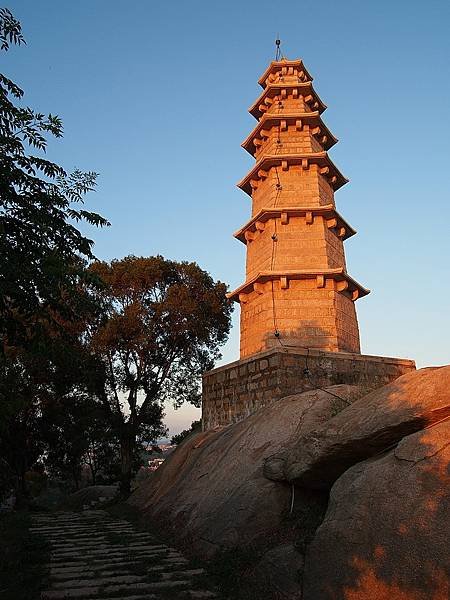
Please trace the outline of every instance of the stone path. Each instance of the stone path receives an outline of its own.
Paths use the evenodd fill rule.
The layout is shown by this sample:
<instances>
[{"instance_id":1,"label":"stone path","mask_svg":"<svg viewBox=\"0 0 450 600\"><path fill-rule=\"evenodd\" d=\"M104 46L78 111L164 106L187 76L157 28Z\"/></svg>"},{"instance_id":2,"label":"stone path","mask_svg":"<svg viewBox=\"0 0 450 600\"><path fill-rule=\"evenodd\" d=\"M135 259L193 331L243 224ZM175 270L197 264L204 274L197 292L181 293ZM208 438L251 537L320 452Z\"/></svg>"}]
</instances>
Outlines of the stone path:
<instances>
[{"instance_id":1,"label":"stone path","mask_svg":"<svg viewBox=\"0 0 450 600\"><path fill-rule=\"evenodd\" d=\"M158 541L149 533L137 531L129 522L111 517L106 511L93 510L80 513L64 512L34 515L31 532L39 535L50 542L50 556L48 589L41 594L42 600L84 599L107 600L153 600L210 599L217 598L216 594L204 588L205 573L203 569L190 568L187 559L177 551Z\"/></svg>"}]
</instances>

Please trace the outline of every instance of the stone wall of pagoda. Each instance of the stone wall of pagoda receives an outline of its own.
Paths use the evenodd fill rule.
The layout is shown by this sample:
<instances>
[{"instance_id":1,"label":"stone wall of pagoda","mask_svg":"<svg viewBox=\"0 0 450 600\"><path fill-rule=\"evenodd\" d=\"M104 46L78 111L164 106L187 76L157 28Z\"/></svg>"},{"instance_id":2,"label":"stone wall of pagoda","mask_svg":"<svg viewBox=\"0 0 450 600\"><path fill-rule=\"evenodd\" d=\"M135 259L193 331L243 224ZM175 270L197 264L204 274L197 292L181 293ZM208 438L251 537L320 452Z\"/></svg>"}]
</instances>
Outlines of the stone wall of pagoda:
<instances>
[{"instance_id":1,"label":"stone wall of pagoda","mask_svg":"<svg viewBox=\"0 0 450 600\"><path fill-rule=\"evenodd\" d=\"M255 166L238 186L252 197L251 220L234 235L247 245L246 282L229 295L241 304L241 358L275 347L285 346L360 353L359 335L354 301L368 292L347 275L343 241L355 233L336 211L333 193L347 181L329 159L327 151L337 141L322 121L321 114L326 108L312 86L311 79L301 61L272 62L260 82L264 90L249 111L259 122L242 146L256 158Z\"/></svg>"},{"instance_id":2,"label":"stone wall of pagoda","mask_svg":"<svg viewBox=\"0 0 450 600\"><path fill-rule=\"evenodd\" d=\"M209 430L219 426L225 426L242 420L264 406L268 406L289 395L299 394L312 388L311 379L303 373L306 367L313 374L314 386L323 388L342 383L359 387L362 395L385 384L416 368L413 361L391 358L382 358L358 354L332 353L294 348L287 351L275 348L215 369L204 374L203 379L202 417L203 430Z\"/></svg>"},{"instance_id":3,"label":"stone wall of pagoda","mask_svg":"<svg viewBox=\"0 0 450 600\"><path fill-rule=\"evenodd\" d=\"M320 173L317 165L313 164L303 169L300 165L293 165L284 170L282 166L270 170L266 178L257 182L257 187L252 190L252 215L257 214L261 209L275 206L320 206L334 203L334 193L332 188ZM278 180L282 187L279 192Z\"/></svg>"},{"instance_id":4,"label":"stone wall of pagoda","mask_svg":"<svg viewBox=\"0 0 450 600\"><path fill-rule=\"evenodd\" d=\"M327 279L323 288L318 288L315 280L311 279L290 280L288 289L283 289L278 281L273 282L273 293L271 281L259 284L258 290L250 293L245 301L241 301L241 357L249 356L261 352L261 347L267 349L281 346L311 348L337 352L359 352L360 342L354 302L336 289L336 283L331 279ZM275 337L275 324L280 337Z\"/></svg>"},{"instance_id":5,"label":"stone wall of pagoda","mask_svg":"<svg viewBox=\"0 0 450 600\"><path fill-rule=\"evenodd\" d=\"M327 227L327 219L321 216L316 216L311 224L305 227L305 216L298 217L290 217L288 223L283 224L281 218L271 219L265 223L264 229L255 233L252 241L247 243L246 280L250 280L260 272L271 270L277 271L284 270L295 270L298 266L298 253L302 253L302 269L313 269L317 267L323 269L345 266L345 259L343 243L341 239ZM272 249L272 235L277 235L276 248Z\"/></svg>"}]
</instances>

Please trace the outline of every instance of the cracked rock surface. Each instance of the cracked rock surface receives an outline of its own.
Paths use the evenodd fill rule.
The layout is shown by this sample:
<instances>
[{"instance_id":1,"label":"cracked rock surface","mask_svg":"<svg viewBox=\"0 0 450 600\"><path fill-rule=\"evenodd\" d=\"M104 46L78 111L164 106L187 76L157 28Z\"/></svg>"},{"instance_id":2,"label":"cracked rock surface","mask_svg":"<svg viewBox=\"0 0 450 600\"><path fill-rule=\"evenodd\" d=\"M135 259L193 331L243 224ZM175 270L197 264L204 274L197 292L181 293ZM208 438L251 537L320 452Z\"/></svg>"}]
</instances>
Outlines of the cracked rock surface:
<instances>
[{"instance_id":1,"label":"cracked rock surface","mask_svg":"<svg viewBox=\"0 0 450 600\"><path fill-rule=\"evenodd\" d=\"M330 501L325 518L307 551L304 575L304 600L447 600L450 596L450 556L448 551L450 535L450 419L448 419L404 438L395 449L379 457L356 464L338 479L331 491Z\"/></svg>"},{"instance_id":2,"label":"cracked rock surface","mask_svg":"<svg viewBox=\"0 0 450 600\"><path fill-rule=\"evenodd\" d=\"M358 400L321 426L299 438L293 446L285 452L284 471L285 479L310 488L327 489L350 467L391 447L407 436L428 426L450 416L450 366L421 369L402 376L393 382L377 390Z\"/></svg>"}]
</instances>

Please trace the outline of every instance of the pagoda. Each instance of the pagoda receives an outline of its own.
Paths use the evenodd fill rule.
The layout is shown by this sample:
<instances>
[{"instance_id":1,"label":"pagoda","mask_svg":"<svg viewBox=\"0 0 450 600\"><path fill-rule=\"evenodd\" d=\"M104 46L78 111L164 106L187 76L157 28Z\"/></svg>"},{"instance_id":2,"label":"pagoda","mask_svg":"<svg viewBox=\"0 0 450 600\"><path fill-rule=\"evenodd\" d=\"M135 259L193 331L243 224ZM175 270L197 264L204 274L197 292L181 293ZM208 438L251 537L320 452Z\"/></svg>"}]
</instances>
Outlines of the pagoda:
<instances>
[{"instance_id":1,"label":"pagoda","mask_svg":"<svg viewBox=\"0 0 450 600\"><path fill-rule=\"evenodd\" d=\"M301 348L335 352L360 353L359 333L354 301L370 293L347 273L343 242L356 232L336 210L334 192L348 182L328 156L328 150L338 141L320 118L326 107L312 86L312 78L301 60L280 59L272 62L258 81L264 90L248 111L258 122L241 146L255 158L256 164L237 185L252 199L251 219L233 235L246 246L246 281L228 296L241 305L240 355L242 359L275 347Z\"/></svg>"},{"instance_id":2,"label":"pagoda","mask_svg":"<svg viewBox=\"0 0 450 600\"><path fill-rule=\"evenodd\" d=\"M328 156L328 151L337 141L320 118L326 107L313 88L312 79L301 60L279 59L275 59L258 80L264 91L248 111L259 121L242 145L257 161L238 185L252 200L251 219L234 234L245 245L247 257L245 282L228 295L241 306L240 359L205 372L202 378L202 427L206 432L241 421L256 411L288 396L295 398L304 391L343 384L357 386L361 396L415 369L414 360L361 354L355 301L369 293L347 273L343 242L356 233L336 210L334 192L348 182Z\"/></svg>"}]
</instances>

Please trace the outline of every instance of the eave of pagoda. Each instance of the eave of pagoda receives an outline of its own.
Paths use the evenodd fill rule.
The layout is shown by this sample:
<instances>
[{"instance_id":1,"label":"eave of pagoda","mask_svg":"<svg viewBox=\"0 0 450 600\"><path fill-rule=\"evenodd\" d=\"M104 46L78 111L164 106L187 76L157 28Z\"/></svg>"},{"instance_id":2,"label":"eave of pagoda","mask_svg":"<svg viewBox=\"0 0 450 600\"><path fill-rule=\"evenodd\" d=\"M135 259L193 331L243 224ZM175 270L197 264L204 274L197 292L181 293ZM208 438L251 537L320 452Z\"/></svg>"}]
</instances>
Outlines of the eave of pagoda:
<instances>
[{"instance_id":1,"label":"eave of pagoda","mask_svg":"<svg viewBox=\"0 0 450 600\"><path fill-rule=\"evenodd\" d=\"M311 81L297 83L272 83L267 86L259 97L249 109L248 112L258 120L275 100L272 99L276 96L280 96L281 100L289 95L296 97L303 96L306 103L311 106L311 110L318 110L320 114L325 111L327 107L322 101L314 89Z\"/></svg>"},{"instance_id":2,"label":"eave of pagoda","mask_svg":"<svg viewBox=\"0 0 450 600\"><path fill-rule=\"evenodd\" d=\"M226 295L228 298L236 302L246 302L248 295L254 292L261 294L265 292L260 286L270 281L279 281L281 289L288 289L290 280L315 279L317 288L326 288L326 280L334 280L336 287L336 291L343 293L349 297L353 301L369 294L371 291L365 288L351 277L347 273L344 268L336 268L332 269L318 269L271 271L262 272L244 283L236 289Z\"/></svg>"},{"instance_id":3,"label":"eave of pagoda","mask_svg":"<svg viewBox=\"0 0 450 600\"><path fill-rule=\"evenodd\" d=\"M271 78L271 76L276 76L281 72L281 76L288 75L297 75L300 81L312 81L313 77L309 73L304 65L302 59L292 60L283 59L279 61L272 61L259 79L258 82L261 87L265 88L267 84L266 80Z\"/></svg>"},{"instance_id":4,"label":"eave of pagoda","mask_svg":"<svg viewBox=\"0 0 450 600\"><path fill-rule=\"evenodd\" d=\"M281 131L285 130L290 124L301 130L304 124L312 125L311 134L320 142L326 151L339 141L332 135L328 128L323 122L318 111L312 111L310 112L268 113L264 113L260 120L254 129L244 141L241 146L251 154L254 155L256 151L255 140L262 139L268 136L269 133L267 129L279 124Z\"/></svg>"},{"instance_id":5,"label":"eave of pagoda","mask_svg":"<svg viewBox=\"0 0 450 600\"><path fill-rule=\"evenodd\" d=\"M256 162L253 169L236 185L251 197L253 187L257 187L258 183L268 177L268 171L274 167L281 167L281 171L287 171L291 165L300 165L304 169L308 169L311 163L318 165L320 174L327 179L334 190L338 189L347 183L348 181L337 168L331 160L326 152L319 152L317 153L285 154L267 155Z\"/></svg>"},{"instance_id":6,"label":"eave of pagoda","mask_svg":"<svg viewBox=\"0 0 450 600\"><path fill-rule=\"evenodd\" d=\"M343 241L356 234L356 232L343 218L336 210L332 204L316 207L297 207L275 208L263 208L250 220L237 231L234 233L234 237L245 244L260 232L264 230L267 222L272 219L280 219L282 224L288 224L291 217L305 217L307 224L313 224L315 216L320 216L325 219L327 227L337 235Z\"/></svg>"}]
</instances>

